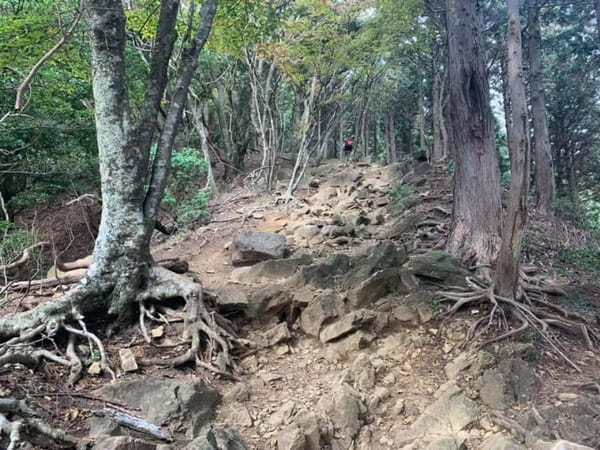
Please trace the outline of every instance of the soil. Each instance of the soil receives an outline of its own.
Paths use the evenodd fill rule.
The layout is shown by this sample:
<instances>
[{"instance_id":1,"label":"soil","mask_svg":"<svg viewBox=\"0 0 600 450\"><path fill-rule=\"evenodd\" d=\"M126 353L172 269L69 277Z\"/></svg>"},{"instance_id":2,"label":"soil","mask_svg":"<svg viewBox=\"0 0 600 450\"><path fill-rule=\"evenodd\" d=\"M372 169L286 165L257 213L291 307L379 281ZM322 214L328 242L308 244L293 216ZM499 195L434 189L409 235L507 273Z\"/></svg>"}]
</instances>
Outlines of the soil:
<instances>
[{"instance_id":1,"label":"soil","mask_svg":"<svg viewBox=\"0 0 600 450\"><path fill-rule=\"evenodd\" d=\"M202 377L224 395L217 423L238 429L250 449L277 449L277 434L293 420L280 410L285 406L294 410L290 416L302 410L313 411L319 400L338 386L359 354L375 355L375 386L385 387L385 396L369 409L367 421L357 442L368 442L364 448L393 449L394 430L411 425L434 399L434 394L448 379L443 368L464 351L463 339L471 323L487 311L482 308L467 308L450 319L443 317L444 306L431 301L438 286L425 284L421 293L433 317L409 325L389 322L373 329L375 340L366 348L343 352L303 333L296 323L291 325L292 340L283 345L262 349L241 359L239 381L235 382L191 367L174 369L144 368L130 378L157 375L169 377ZM211 201L211 223L166 239L156 236L155 258L180 258L189 262L190 272L201 281L205 289L212 292L233 284L250 294L259 286L251 284L241 285L230 282L232 271L230 248L233 239L241 230L257 230L287 234L294 249L302 248L318 259L336 252L359 254L379 239L375 237L349 239L349 244L341 246L328 242L306 248L293 239L293 229L309 219L329 219L335 214L314 199L328 187L329 175L351 170L362 171L367 182L391 190L398 182L390 171L376 166L356 165L348 168L335 161L329 161L323 166L312 169L290 205L281 204L279 197L244 188L237 188ZM528 356L533 372L541 381L541 388L527 404L518 404L504 413L517 420L538 405L554 405L558 413L553 435L600 449L600 436L584 435L577 425L578 409L570 407L575 397L589 397L597 404L600 399L599 377L600 361L596 352L589 351L576 336L561 336L564 351L582 370L581 374L572 369L533 332L516 338L515 342L533 344L533 350ZM108 377L86 375L73 390L66 387L67 370L52 364L45 364L36 372L12 367L0 367L0 395L24 398L52 424L78 436L84 436L87 431L86 419L104 403L90 392L109 381ZM413 254L423 253L438 246L448 229L451 207L450 178L443 167L423 167L415 169L405 181L415 186L416 199L400 214L390 205L372 210L386 210L386 222L409 212L417 212L438 224L411 228L395 239ZM556 239L548 239L548 223L535 221L527 240L534 264L543 261L543 272L565 288L568 295L552 299L591 318L600 318L600 285L596 274L578 272L561 264L557 258ZM87 208L84 216L76 204L65 213L64 206L48 207L37 213L38 228L44 237L52 235L61 248L68 248L64 255L75 259L89 253L93 246L87 218L98 210ZM144 343L136 326L103 337L113 367L119 367L118 350L124 346L130 346L136 355L167 357L177 350L152 347ZM490 419L481 420L469 430L468 448L477 448L485 438L506 428ZM253 321L239 315L231 316L242 337L258 340L264 328L276 324ZM479 377L467 373L459 377L459 385L474 401L479 401ZM389 347L395 342L403 344L394 358ZM390 305L384 301L376 305L379 312L386 312ZM308 207L319 209L318 215L300 214ZM64 342L45 342L50 347L64 348ZM493 353L509 343L500 343L487 350ZM175 334L175 330L167 330L164 340ZM369 392L363 392L365 402L373 398ZM17 310L16 301L5 306ZM563 233L570 234L569 227L563 227ZM27 299L19 299L20 305L27 304Z\"/></svg>"}]
</instances>

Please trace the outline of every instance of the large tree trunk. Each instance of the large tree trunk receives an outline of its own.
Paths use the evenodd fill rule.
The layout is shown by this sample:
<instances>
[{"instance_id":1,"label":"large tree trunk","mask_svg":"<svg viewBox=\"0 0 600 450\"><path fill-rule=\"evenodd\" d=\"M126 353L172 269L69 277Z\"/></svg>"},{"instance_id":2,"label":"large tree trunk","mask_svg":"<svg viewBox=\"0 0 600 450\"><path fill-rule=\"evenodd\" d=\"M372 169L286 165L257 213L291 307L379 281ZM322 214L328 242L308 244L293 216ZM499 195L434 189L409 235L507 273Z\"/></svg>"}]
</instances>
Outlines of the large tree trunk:
<instances>
[{"instance_id":1,"label":"large tree trunk","mask_svg":"<svg viewBox=\"0 0 600 450\"><path fill-rule=\"evenodd\" d=\"M489 102L489 89L484 58L484 50L481 44L481 17L475 0L447 0L449 67L451 142L456 163L454 182L454 201L452 229L446 247L455 254L475 256L480 263L487 263L495 259L500 241L501 209L498 160L495 147L494 124Z\"/></svg>"},{"instance_id":2,"label":"large tree trunk","mask_svg":"<svg viewBox=\"0 0 600 450\"><path fill-rule=\"evenodd\" d=\"M549 136L543 82L541 50L541 35L539 17L539 7L538 0L528 0L528 17L529 55L532 117L534 134L535 175L536 193L536 208L543 215L551 214L553 209L553 203L555 196L555 188L552 157Z\"/></svg>"},{"instance_id":3,"label":"large tree trunk","mask_svg":"<svg viewBox=\"0 0 600 450\"><path fill-rule=\"evenodd\" d=\"M511 180L508 207L502 234L502 243L496 266L495 279L496 291L502 296L512 298L518 298L519 275L522 241L527 219L527 209L529 185L530 149L528 116L526 98L522 69L522 53L519 0L508 0L507 72L508 106L504 107L508 113L506 118L507 122L511 167Z\"/></svg>"},{"instance_id":4,"label":"large tree trunk","mask_svg":"<svg viewBox=\"0 0 600 450\"><path fill-rule=\"evenodd\" d=\"M179 5L177 0L165 0L161 2L156 41L149 71L146 96L138 123L133 123L130 113L127 88L125 54L125 16L121 0L89 0L86 11L90 32L92 55L93 86L102 196L102 217L91 264L84 279L60 300L43 304L32 310L0 320L0 339L13 336L44 323L55 329L65 321L78 319L90 313L110 313L124 319L137 307L141 293L150 289L157 278L150 255L150 240L168 175L174 141L186 102L189 85L197 67L197 58L207 39L216 10L216 0L207 0L201 10L202 23L183 54L180 70L159 138L157 153L153 161L148 190L144 191L144 182L149 166L151 145L156 133L158 114L167 84L168 64L176 37L175 27Z\"/></svg>"}]
</instances>

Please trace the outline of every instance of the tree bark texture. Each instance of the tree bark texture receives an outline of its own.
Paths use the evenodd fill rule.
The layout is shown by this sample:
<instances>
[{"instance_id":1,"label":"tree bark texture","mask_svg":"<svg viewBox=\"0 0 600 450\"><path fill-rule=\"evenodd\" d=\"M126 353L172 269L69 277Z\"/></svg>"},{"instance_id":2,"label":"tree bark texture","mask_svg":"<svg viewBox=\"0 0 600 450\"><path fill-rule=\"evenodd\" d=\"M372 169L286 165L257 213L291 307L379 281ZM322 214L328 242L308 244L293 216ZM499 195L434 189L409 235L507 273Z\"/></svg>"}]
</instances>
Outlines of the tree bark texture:
<instances>
[{"instance_id":1,"label":"tree bark texture","mask_svg":"<svg viewBox=\"0 0 600 450\"><path fill-rule=\"evenodd\" d=\"M502 235L502 242L496 266L495 279L495 287L497 292L504 297L518 298L519 275L522 241L526 225L530 167L530 151L528 114L522 67L523 63L519 6L519 0L508 0L507 79L506 86L508 90L507 124L511 165L511 180L507 213L505 218Z\"/></svg>"},{"instance_id":2,"label":"tree bark texture","mask_svg":"<svg viewBox=\"0 0 600 450\"><path fill-rule=\"evenodd\" d=\"M447 0L448 41L449 61L448 70L450 94L450 123L452 151L455 161L453 222L446 247L455 254L473 256L481 263L488 263L495 258L500 243L501 207L498 159L495 148L494 124L489 101L489 88L484 59L484 50L481 43L481 17L475 0Z\"/></svg>"},{"instance_id":3,"label":"tree bark texture","mask_svg":"<svg viewBox=\"0 0 600 450\"><path fill-rule=\"evenodd\" d=\"M539 0L528 0L528 41L531 100L531 107L534 135L534 145L536 200L536 209L543 215L551 214L553 210L553 202L555 198L555 187L553 163L550 144L543 82L541 44L541 35L539 17Z\"/></svg>"}]
</instances>

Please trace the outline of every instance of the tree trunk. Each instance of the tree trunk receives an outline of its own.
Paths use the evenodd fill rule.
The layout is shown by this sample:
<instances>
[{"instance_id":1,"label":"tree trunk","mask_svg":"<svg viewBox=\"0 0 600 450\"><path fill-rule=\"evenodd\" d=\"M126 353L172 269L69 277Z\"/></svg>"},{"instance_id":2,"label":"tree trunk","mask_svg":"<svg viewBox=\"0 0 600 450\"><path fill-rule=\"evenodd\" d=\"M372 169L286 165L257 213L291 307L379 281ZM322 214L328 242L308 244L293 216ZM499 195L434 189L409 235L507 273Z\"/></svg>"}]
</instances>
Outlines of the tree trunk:
<instances>
[{"instance_id":1,"label":"tree trunk","mask_svg":"<svg viewBox=\"0 0 600 450\"><path fill-rule=\"evenodd\" d=\"M423 77L422 70L419 64L418 79L418 116L419 140L419 144L420 158L423 154L428 156L426 145L425 134L425 119L424 102L423 81Z\"/></svg>"},{"instance_id":2,"label":"tree trunk","mask_svg":"<svg viewBox=\"0 0 600 450\"><path fill-rule=\"evenodd\" d=\"M531 107L534 135L535 176L536 192L536 209L545 216L552 213L555 194L555 188L552 157L549 136L543 82L541 50L541 35L539 17L539 0L528 0L528 30L531 97Z\"/></svg>"},{"instance_id":3,"label":"tree trunk","mask_svg":"<svg viewBox=\"0 0 600 450\"><path fill-rule=\"evenodd\" d=\"M432 161L439 161L444 159L442 136L442 130L441 132L443 118L442 115L442 102L439 70L436 58L433 58L432 69L433 78L432 93L433 144Z\"/></svg>"},{"instance_id":4,"label":"tree trunk","mask_svg":"<svg viewBox=\"0 0 600 450\"><path fill-rule=\"evenodd\" d=\"M527 104L522 69L523 65L519 5L519 0L508 0L507 73L507 82L509 106L505 109L509 112L506 118L507 122L511 167L511 179L508 208L503 228L501 248L496 266L495 279L496 292L502 296L512 298L518 298L519 275L522 241L526 226L529 183L530 159L529 124L527 114Z\"/></svg>"},{"instance_id":5,"label":"tree trunk","mask_svg":"<svg viewBox=\"0 0 600 450\"><path fill-rule=\"evenodd\" d=\"M390 161L388 161L392 163L397 161L396 137L395 121L394 112L392 109L388 109L389 136L390 150L389 148Z\"/></svg>"},{"instance_id":6,"label":"tree trunk","mask_svg":"<svg viewBox=\"0 0 600 450\"><path fill-rule=\"evenodd\" d=\"M489 263L496 257L500 241L501 209L498 160L495 148L494 124L489 101L489 88L484 59L484 50L481 43L481 17L475 0L447 0L449 71L451 136L451 143L454 147L455 162L453 222L446 247L455 254L473 256L481 263Z\"/></svg>"},{"instance_id":7,"label":"tree trunk","mask_svg":"<svg viewBox=\"0 0 600 450\"><path fill-rule=\"evenodd\" d=\"M597 37L599 41L600 39L600 0L596 0L595 3L595 15L596 19Z\"/></svg>"}]
</instances>

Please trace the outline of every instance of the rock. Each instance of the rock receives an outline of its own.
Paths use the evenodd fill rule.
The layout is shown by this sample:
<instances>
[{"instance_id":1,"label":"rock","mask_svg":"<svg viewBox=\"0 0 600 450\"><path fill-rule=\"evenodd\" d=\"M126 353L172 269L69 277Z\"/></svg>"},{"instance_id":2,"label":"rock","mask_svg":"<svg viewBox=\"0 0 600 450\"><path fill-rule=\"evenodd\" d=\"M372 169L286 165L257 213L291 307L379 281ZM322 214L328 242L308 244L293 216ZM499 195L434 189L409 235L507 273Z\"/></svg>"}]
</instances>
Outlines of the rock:
<instances>
[{"instance_id":1,"label":"rock","mask_svg":"<svg viewBox=\"0 0 600 450\"><path fill-rule=\"evenodd\" d=\"M403 265L408 259L405 249L400 249L391 241L383 241L369 248L365 255L355 257L352 264L353 268L344 280L344 287L349 288L353 288L358 286L362 282L378 272L387 269L397 269Z\"/></svg>"},{"instance_id":2,"label":"rock","mask_svg":"<svg viewBox=\"0 0 600 450\"><path fill-rule=\"evenodd\" d=\"M354 382L354 387L362 391L368 391L374 388L375 384L375 369L371 363L368 355L361 352L353 362L349 372L351 378Z\"/></svg>"},{"instance_id":3,"label":"rock","mask_svg":"<svg viewBox=\"0 0 600 450\"><path fill-rule=\"evenodd\" d=\"M317 264L305 267L301 271L301 276L305 283L309 283L318 288L331 288L335 287L335 283L337 278L348 273L351 267L351 262L350 257L344 254L335 254L330 256L321 264Z\"/></svg>"},{"instance_id":4,"label":"rock","mask_svg":"<svg viewBox=\"0 0 600 450\"><path fill-rule=\"evenodd\" d=\"M124 372L132 372L138 370L138 366L134 355L130 348L123 348L119 350L119 355L121 363L121 367Z\"/></svg>"},{"instance_id":5,"label":"rock","mask_svg":"<svg viewBox=\"0 0 600 450\"><path fill-rule=\"evenodd\" d=\"M549 442L539 441L533 445L532 450L593 450L593 448L568 441L564 440L557 440L559 441Z\"/></svg>"},{"instance_id":6,"label":"rock","mask_svg":"<svg viewBox=\"0 0 600 450\"><path fill-rule=\"evenodd\" d=\"M247 295L242 290L235 286L226 285L218 287L215 291L216 297L216 304L219 311L224 313L246 311L248 308L249 303Z\"/></svg>"},{"instance_id":7,"label":"rock","mask_svg":"<svg viewBox=\"0 0 600 450\"><path fill-rule=\"evenodd\" d=\"M115 436L113 437L109 437L97 440L97 441L93 448L95 450L156 450L156 444L126 436Z\"/></svg>"},{"instance_id":8,"label":"rock","mask_svg":"<svg viewBox=\"0 0 600 450\"><path fill-rule=\"evenodd\" d=\"M276 259L283 258L287 249L286 246L287 242L285 237L279 234L253 231L248 231L238 234L233 242L232 264L237 265L249 264L269 259Z\"/></svg>"},{"instance_id":9,"label":"rock","mask_svg":"<svg viewBox=\"0 0 600 450\"><path fill-rule=\"evenodd\" d=\"M470 367L473 363L475 359L476 355L472 353L467 352L463 352L456 357L451 362L447 363L444 369L447 377L449 380L453 380L457 378L460 372Z\"/></svg>"},{"instance_id":10,"label":"rock","mask_svg":"<svg viewBox=\"0 0 600 450\"><path fill-rule=\"evenodd\" d=\"M151 331L151 334L152 338L159 338L163 337L164 333L164 326L161 325L161 326L153 328Z\"/></svg>"},{"instance_id":11,"label":"rock","mask_svg":"<svg viewBox=\"0 0 600 450\"><path fill-rule=\"evenodd\" d=\"M209 387L201 381L195 380L172 379L155 377L147 377L133 381L118 382L103 386L94 393L105 400L118 402L126 405L129 409L141 411L142 417L151 423L160 426L166 423L180 423L187 431L187 438L192 439L201 428L215 417L217 406L220 400L218 392Z\"/></svg>"},{"instance_id":12,"label":"rock","mask_svg":"<svg viewBox=\"0 0 600 450\"><path fill-rule=\"evenodd\" d=\"M307 411L303 411L298 414L295 419L295 422L303 432L305 437L305 446L302 450L322 450L319 424L317 417L313 412Z\"/></svg>"},{"instance_id":13,"label":"rock","mask_svg":"<svg viewBox=\"0 0 600 450\"><path fill-rule=\"evenodd\" d=\"M91 415L87 421L89 429L88 435L93 438L97 438L111 436L116 436L120 435L127 434L122 427L112 420L103 416Z\"/></svg>"},{"instance_id":14,"label":"rock","mask_svg":"<svg viewBox=\"0 0 600 450\"><path fill-rule=\"evenodd\" d=\"M335 437L339 436L339 440L341 444L341 448L350 448L350 443L355 439L364 423L367 409L358 396L348 385L341 385L328 395L322 397L317 404L317 409L322 413L324 418L330 422L335 432Z\"/></svg>"},{"instance_id":15,"label":"rock","mask_svg":"<svg viewBox=\"0 0 600 450\"><path fill-rule=\"evenodd\" d=\"M347 314L337 321L323 328L319 336L321 342L325 343L344 336L360 328L364 328L372 324L377 316L375 312L365 309L358 309Z\"/></svg>"},{"instance_id":16,"label":"rock","mask_svg":"<svg viewBox=\"0 0 600 450\"><path fill-rule=\"evenodd\" d=\"M407 349L407 336L404 334L391 334L379 342L379 346L377 350L377 355L381 357L401 362L405 361L405 356Z\"/></svg>"},{"instance_id":17,"label":"rock","mask_svg":"<svg viewBox=\"0 0 600 450\"><path fill-rule=\"evenodd\" d=\"M383 401L390 395L389 390L386 388L381 386L377 386L374 390L373 394L370 396L368 406L369 404L369 410L373 410Z\"/></svg>"},{"instance_id":18,"label":"rock","mask_svg":"<svg viewBox=\"0 0 600 450\"><path fill-rule=\"evenodd\" d=\"M445 252L437 250L434 250L422 255L415 256L411 258L410 267L414 274L426 279L431 279L451 285L466 286L465 277L472 275L469 271L461 265L460 261L455 257Z\"/></svg>"},{"instance_id":19,"label":"rock","mask_svg":"<svg viewBox=\"0 0 600 450\"><path fill-rule=\"evenodd\" d=\"M434 316L434 311L432 305L428 303L421 303L417 305L417 311L419 318L420 323L425 324L431 320Z\"/></svg>"},{"instance_id":20,"label":"rock","mask_svg":"<svg viewBox=\"0 0 600 450\"><path fill-rule=\"evenodd\" d=\"M325 352L325 358L330 361L337 361L345 359L352 353L362 349L368 347L375 338L374 334L369 333L359 330L346 337L330 343Z\"/></svg>"},{"instance_id":21,"label":"rock","mask_svg":"<svg viewBox=\"0 0 600 450\"><path fill-rule=\"evenodd\" d=\"M270 281L283 279L291 277L298 271L299 267L311 264L313 260L311 256L307 254L302 254L295 257L280 259L263 261L249 267L243 267L237 268L232 271L231 278L233 281L250 284L255 283L259 284Z\"/></svg>"},{"instance_id":22,"label":"rock","mask_svg":"<svg viewBox=\"0 0 600 450\"><path fill-rule=\"evenodd\" d=\"M274 426L278 426L288 424L296 410L296 404L292 401L287 401L276 411L268 418L268 423Z\"/></svg>"},{"instance_id":23,"label":"rock","mask_svg":"<svg viewBox=\"0 0 600 450\"><path fill-rule=\"evenodd\" d=\"M283 342L285 342L291 338L287 323L283 322L279 324L263 333L264 343L265 341L265 346L270 347L274 346Z\"/></svg>"},{"instance_id":24,"label":"rock","mask_svg":"<svg viewBox=\"0 0 600 450\"><path fill-rule=\"evenodd\" d=\"M102 371L102 369L100 363L101 362L95 361L88 367L87 371L89 375L99 375Z\"/></svg>"},{"instance_id":25,"label":"rock","mask_svg":"<svg viewBox=\"0 0 600 450\"><path fill-rule=\"evenodd\" d=\"M373 303L377 300L391 293L403 295L415 290L418 286L418 282L414 276L409 272L405 270L394 268L381 270L376 272L367 279L363 281L349 294L351 305L355 308L366 307Z\"/></svg>"},{"instance_id":26,"label":"rock","mask_svg":"<svg viewBox=\"0 0 600 450\"><path fill-rule=\"evenodd\" d=\"M306 224L305 225L301 225L294 230L294 238L298 241L309 240L320 233L321 229L318 225Z\"/></svg>"},{"instance_id":27,"label":"rock","mask_svg":"<svg viewBox=\"0 0 600 450\"><path fill-rule=\"evenodd\" d=\"M233 403L225 407L221 412L222 420L227 423L235 426L242 427L250 427L253 425L253 421L247 408L243 404L237 403Z\"/></svg>"},{"instance_id":28,"label":"rock","mask_svg":"<svg viewBox=\"0 0 600 450\"><path fill-rule=\"evenodd\" d=\"M459 448L462 448L462 440L458 440L454 437L437 437L430 441L425 448L425 450L459 450Z\"/></svg>"},{"instance_id":29,"label":"rock","mask_svg":"<svg viewBox=\"0 0 600 450\"><path fill-rule=\"evenodd\" d=\"M326 237L331 238L335 238L345 236L351 236L355 234L355 228L351 225L346 225L342 226L336 225L329 225L322 228L321 233Z\"/></svg>"},{"instance_id":30,"label":"rock","mask_svg":"<svg viewBox=\"0 0 600 450\"><path fill-rule=\"evenodd\" d=\"M252 295L248 298L248 315L252 318L257 318L264 322L266 322L290 307L292 300L292 296L289 289L283 285L280 284L276 285L270 285L258 290L254 291Z\"/></svg>"},{"instance_id":31,"label":"rock","mask_svg":"<svg viewBox=\"0 0 600 450\"><path fill-rule=\"evenodd\" d=\"M573 393L559 393L557 396L557 397L560 401L564 401L566 402L574 400L578 398L579 397L577 394Z\"/></svg>"},{"instance_id":32,"label":"rock","mask_svg":"<svg viewBox=\"0 0 600 450\"><path fill-rule=\"evenodd\" d=\"M181 449L184 450L248 450L247 447L236 430L213 428L211 425L200 430L199 436Z\"/></svg>"},{"instance_id":33,"label":"rock","mask_svg":"<svg viewBox=\"0 0 600 450\"><path fill-rule=\"evenodd\" d=\"M395 219L391 222L387 224L379 231L378 236L381 239L386 239L393 240L398 239L407 233L416 231L417 224L421 221L422 217L418 214L413 213Z\"/></svg>"},{"instance_id":34,"label":"rock","mask_svg":"<svg viewBox=\"0 0 600 450\"><path fill-rule=\"evenodd\" d=\"M512 407L516 402L523 403L532 400L539 390L540 386L540 381L528 364L519 359L512 358L507 360L501 360L497 368L493 368L486 370L480 380L480 393L481 399L485 404L494 409L503 410Z\"/></svg>"},{"instance_id":35,"label":"rock","mask_svg":"<svg viewBox=\"0 0 600 450\"><path fill-rule=\"evenodd\" d=\"M392 319L403 324L409 324L415 326L419 324L419 319L416 308L406 305L402 305L395 307L392 311Z\"/></svg>"},{"instance_id":36,"label":"rock","mask_svg":"<svg viewBox=\"0 0 600 450\"><path fill-rule=\"evenodd\" d=\"M306 446L306 439L305 435L298 425L294 424L289 426L284 429L278 434L277 441L277 450L305 450Z\"/></svg>"},{"instance_id":37,"label":"rock","mask_svg":"<svg viewBox=\"0 0 600 450\"><path fill-rule=\"evenodd\" d=\"M308 305L302 312L300 318L300 328L306 333L313 336L318 337L323 325L330 321L343 315L346 309L342 297L336 293L325 293L318 296L308 304Z\"/></svg>"},{"instance_id":38,"label":"rock","mask_svg":"<svg viewBox=\"0 0 600 450\"><path fill-rule=\"evenodd\" d=\"M417 420L413 423L408 431L401 429L396 432L396 445L402 445L409 444L418 440L433 443L450 438L462 444L463 438L460 432L478 419L479 413L477 405L471 400L452 382L441 387L435 395L436 401L429 405Z\"/></svg>"},{"instance_id":39,"label":"rock","mask_svg":"<svg viewBox=\"0 0 600 450\"><path fill-rule=\"evenodd\" d=\"M481 450L524 450L526 448L516 443L511 439L506 437L504 434L499 433L493 435L489 437L482 443Z\"/></svg>"},{"instance_id":40,"label":"rock","mask_svg":"<svg viewBox=\"0 0 600 450\"><path fill-rule=\"evenodd\" d=\"M225 400L228 402L234 401L239 402L244 402L250 400L250 393L247 385L243 383L239 383L232 388L225 396Z\"/></svg>"}]
</instances>

